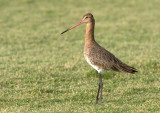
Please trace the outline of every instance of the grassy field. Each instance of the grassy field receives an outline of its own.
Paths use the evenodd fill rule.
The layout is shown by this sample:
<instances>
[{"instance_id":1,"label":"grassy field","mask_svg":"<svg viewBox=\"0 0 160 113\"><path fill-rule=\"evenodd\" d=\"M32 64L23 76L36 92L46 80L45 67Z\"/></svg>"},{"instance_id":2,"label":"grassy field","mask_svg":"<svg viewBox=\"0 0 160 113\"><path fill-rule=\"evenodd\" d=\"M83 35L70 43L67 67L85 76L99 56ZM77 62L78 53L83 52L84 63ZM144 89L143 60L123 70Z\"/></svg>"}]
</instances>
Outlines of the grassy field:
<instances>
[{"instance_id":1,"label":"grassy field","mask_svg":"<svg viewBox=\"0 0 160 113\"><path fill-rule=\"evenodd\" d=\"M160 0L132 0L128 1L124 0L94 0L90 1L82 0L77 1L73 0L0 0L0 112L69 112L139 112L160 112L160 29ZM95 37L97 42L123 61L138 69L138 73L134 75L125 73L109 72L103 76L103 82L104 86L103 91L103 103L100 105L95 105L95 101L98 85L98 76L96 71L88 65L83 56L83 51L85 31L85 24L80 26L73 30L61 36L59 34L66 29L79 22L83 15L88 12L92 12L96 20Z\"/></svg>"}]
</instances>

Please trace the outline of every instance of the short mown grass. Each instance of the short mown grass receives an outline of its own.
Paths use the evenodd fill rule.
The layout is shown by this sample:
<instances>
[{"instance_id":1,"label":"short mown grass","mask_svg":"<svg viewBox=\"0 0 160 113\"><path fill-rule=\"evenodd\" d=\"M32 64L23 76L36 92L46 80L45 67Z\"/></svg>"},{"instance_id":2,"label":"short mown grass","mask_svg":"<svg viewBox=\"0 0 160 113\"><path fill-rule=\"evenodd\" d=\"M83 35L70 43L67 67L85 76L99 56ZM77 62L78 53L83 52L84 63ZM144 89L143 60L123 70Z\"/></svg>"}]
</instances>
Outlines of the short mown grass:
<instances>
[{"instance_id":1,"label":"short mown grass","mask_svg":"<svg viewBox=\"0 0 160 113\"><path fill-rule=\"evenodd\" d=\"M82 0L78 1L70 0L0 0L0 83L0 112L68 112L125 112L160 112L160 27L160 0L133 0L129 1L123 0L94 0L90 1ZM121 73L109 71L102 76L104 85L103 92L103 103L100 105L95 105L95 101L98 85L98 74L93 68L88 65L83 56L84 37L85 31L85 25L82 25L71 31L70 31L63 35L59 35L61 32L75 24L81 19L84 14L90 12L94 15L96 21L95 38L98 43L123 61L138 69L138 73L134 74L134 75L121 72Z\"/></svg>"}]
</instances>

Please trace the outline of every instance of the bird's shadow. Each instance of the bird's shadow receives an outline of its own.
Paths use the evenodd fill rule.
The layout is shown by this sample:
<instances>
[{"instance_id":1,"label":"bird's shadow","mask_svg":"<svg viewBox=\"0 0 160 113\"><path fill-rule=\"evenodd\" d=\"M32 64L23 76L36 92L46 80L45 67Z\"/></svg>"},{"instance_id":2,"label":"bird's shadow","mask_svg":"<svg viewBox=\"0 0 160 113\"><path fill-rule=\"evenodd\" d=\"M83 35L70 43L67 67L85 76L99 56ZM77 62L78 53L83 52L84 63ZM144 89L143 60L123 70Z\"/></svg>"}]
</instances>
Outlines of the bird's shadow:
<instances>
[{"instance_id":1,"label":"bird's shadow","mask_svg":"<svg viewBox=\"0 0 160 113\"><path fill-rule=\"evenodd\" d=\"M107 80L110 79L114 78L116 74L116 73L109 71L108 71L104 74L102 74L102 78ZM95 70L89 70L86 74L87 77L90 77L99 78L98 72Z\"/></svg>"}]
</instances>

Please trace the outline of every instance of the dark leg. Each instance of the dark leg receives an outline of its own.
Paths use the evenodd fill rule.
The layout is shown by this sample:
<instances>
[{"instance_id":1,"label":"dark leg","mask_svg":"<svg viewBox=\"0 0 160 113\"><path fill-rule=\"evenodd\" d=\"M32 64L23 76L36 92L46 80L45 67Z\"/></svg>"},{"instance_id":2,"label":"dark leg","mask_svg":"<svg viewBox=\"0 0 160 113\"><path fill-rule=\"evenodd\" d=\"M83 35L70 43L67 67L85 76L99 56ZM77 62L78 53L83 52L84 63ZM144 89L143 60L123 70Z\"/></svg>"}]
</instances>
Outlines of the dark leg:
<instances>
[{"instance_id":1,"label":"dark leg","mask_svg":"<svg viewBox=\"0 0 160 113\"><path fill-rule=\"evenodd\" d=\"M99 84L101 90L100 99L100 105L102 102L102 96L103 84L101 74L99 74L100 83Z\"/></svg>"},{"instance_id":2,"label":"dark leg","mask_svg":"<svg viewBox=\"0 0 160 113\"><path fill-rule=\"evenodd\" d=\"M101 74L99 72L99 85L97 94L96 99L96 104L98 104L98 101L99 97L98 99L99 95L100 90L101 91L100 98L100 103L102 103L102 92L103 86Z\"/></svg>"},{"instance_id":3,"label":"dark leg","mask_svg":"<svg viewBox=\"0 0 160 113\"><path fill-rule=\"evenodd\" d=\"M96 104L98 104L98 100L100 88L100 83L98 89L98 90L96 98Z\"/></svg>"}]
</instances>

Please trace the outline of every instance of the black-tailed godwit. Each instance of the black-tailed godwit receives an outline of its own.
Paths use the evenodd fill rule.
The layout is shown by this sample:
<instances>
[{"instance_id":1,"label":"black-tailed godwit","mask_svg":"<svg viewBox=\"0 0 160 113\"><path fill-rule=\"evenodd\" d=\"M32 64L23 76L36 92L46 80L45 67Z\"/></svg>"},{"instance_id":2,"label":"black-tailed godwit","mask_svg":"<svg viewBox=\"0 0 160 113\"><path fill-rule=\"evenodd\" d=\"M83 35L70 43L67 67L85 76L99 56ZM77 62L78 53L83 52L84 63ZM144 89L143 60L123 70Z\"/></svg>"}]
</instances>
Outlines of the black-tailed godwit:
<instances>
[{"instance_id":1,"label":"black-tailed godwit","mask_svg":"<svg viewBox=\"0 0 160 113\"><path fill-rule=\"evenodd\" d=\"M121 71L134 74L134 73L138 71L134 68L124 63L113 55L113 54L108 51L102 47L96 42L94 38L94 34L95 20L92 14L90 13L86 13L88 14L85 14L80 22L68 29L61 33L62 34L76 27L77 26L82 24L85 23L87 24L86 31L85 39L84 52L84 56L86 60L92 67L98 71L99 77L99 85L97 94L96 99L96 104L98 103L99 97L99 92L100 94L100 104L102 101L102 92L103 86L101 74L108 70L119 71Z\"/></svg>"}]
</instances>

